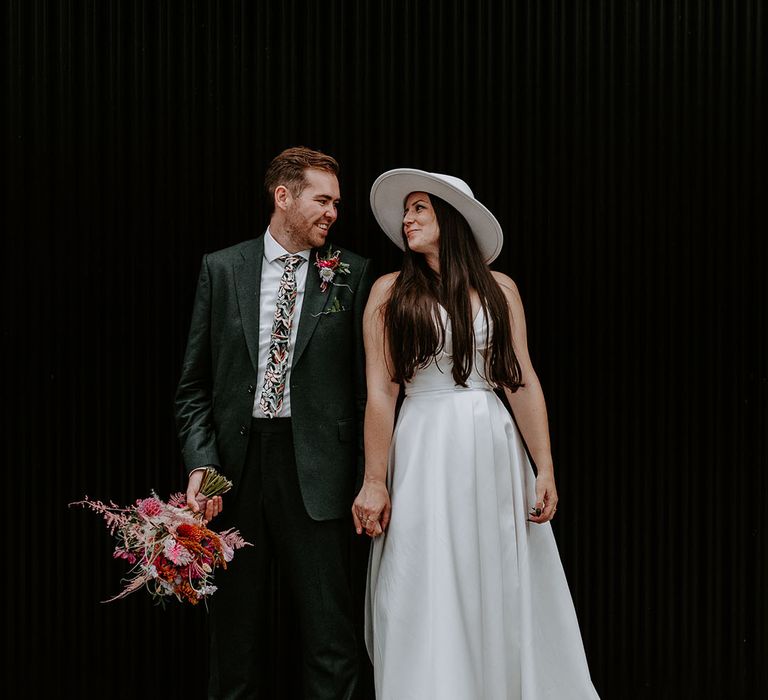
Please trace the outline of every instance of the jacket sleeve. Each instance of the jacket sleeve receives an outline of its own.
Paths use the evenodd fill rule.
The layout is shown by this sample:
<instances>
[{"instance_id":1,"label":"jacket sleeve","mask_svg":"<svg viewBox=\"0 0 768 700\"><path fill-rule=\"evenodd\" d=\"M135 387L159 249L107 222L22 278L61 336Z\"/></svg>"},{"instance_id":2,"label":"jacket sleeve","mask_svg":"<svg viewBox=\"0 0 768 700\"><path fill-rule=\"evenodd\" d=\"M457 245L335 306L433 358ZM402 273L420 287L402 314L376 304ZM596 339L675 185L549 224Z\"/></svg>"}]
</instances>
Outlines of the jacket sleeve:
<instances>
[{"instance_id":1,"label":"jacket sleeve","mask_svg":"<svg viewBox=\"0 0 768 700\"><path fill-rule=\"evenodd\" d=\"M353 309L354 317L354 331L355 389L358 447L357 476L356 491L361 486L365 470L364 440L363 431L366 401L367 397L363 332L363 313L375 278L370 261L366 260L365 266L361 274L361 278L355 296Z\"/></svg>"},{"instance_id":2,"label":"jacket sleeve","mask_svg":"<svg viewBox=\"0 0 768 700\"><path fill-rule=\"evenodd\" d=\"M197 468L205 466L220 467L213 417L212 386L211 317L211 282L207 256L204 256L198 281L188 339L180 378L175 397L175 416L177 431L184 463L188 473Z\"/></svg>"}]
</instances>

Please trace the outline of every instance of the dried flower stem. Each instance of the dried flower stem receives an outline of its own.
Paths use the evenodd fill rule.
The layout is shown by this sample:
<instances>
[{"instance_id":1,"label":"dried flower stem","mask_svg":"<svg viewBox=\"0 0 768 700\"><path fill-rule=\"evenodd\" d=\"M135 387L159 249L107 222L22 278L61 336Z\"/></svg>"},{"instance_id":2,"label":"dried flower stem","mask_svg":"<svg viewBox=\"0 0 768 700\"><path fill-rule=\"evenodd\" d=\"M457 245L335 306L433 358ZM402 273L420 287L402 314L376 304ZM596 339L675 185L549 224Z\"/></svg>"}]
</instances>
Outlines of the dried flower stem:
<instances>
[{"instance_id":1,"label":"dried flower stem","mask_svg":"<svg viewBox=\"0 0 768 700\"><path fill-rule=\"evenodd\" d=\"M200 493L209 498L226 493L232 488L232 482L209 466L205 471L200 488Z\"/></svg>"}]
</instances>

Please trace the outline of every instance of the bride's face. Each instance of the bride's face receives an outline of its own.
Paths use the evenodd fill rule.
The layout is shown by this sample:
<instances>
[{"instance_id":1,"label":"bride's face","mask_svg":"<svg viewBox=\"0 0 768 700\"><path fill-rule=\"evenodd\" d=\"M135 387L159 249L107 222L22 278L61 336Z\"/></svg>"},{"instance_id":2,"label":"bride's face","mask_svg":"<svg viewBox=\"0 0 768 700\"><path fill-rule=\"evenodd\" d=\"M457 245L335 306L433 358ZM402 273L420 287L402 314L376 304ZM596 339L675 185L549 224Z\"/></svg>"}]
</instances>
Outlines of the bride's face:
<instances>
[{"instance_id":1,"label":"bride's face","mask_svg":"<svg viewBox=\"0 0 768 700\"><path fill-rule=\"evenodd\" d=\"M413 192L406 198L403 221L403 229L410 249L417 253L439 255L439 243L440 233L436 215L428 195L423 192Z\"/></svg>"}]
</instances>

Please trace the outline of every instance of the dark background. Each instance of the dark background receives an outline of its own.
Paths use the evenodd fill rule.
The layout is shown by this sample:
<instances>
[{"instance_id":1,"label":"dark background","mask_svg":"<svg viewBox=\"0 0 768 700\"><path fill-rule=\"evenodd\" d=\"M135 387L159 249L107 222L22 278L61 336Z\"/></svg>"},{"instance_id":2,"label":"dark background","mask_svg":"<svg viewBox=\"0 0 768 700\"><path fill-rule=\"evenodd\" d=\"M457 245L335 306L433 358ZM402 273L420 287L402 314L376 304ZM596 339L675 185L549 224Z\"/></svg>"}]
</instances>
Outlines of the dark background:
<instances>
[{"instance_id":1,"label":"dark background","mask_svg":"<svg viewBox=\"0 0 768 700\"><path fill-rule=\"evenodd\" d=\"M3 165L7 183L3 238L4 582L5 696L40 698L45 682L79 697L203 698L206 673L203 607L156 608L142 592L108 605L99 602L117 592L126 566L111 559L112 540L96 515L66 506L84 495L125 504L154 490L164 497L184 485L171 408L202 254L262 233L268 220L261 182L269 160L286 146L302 144L326 151L340 160L343 204L334 239L374 259L381 273L397 268L398 253L378 229L368 206L369 185L386 168L409 166L461 176L500 220L507 240L495 267L516 279L526 307L531 354L547 396L561 505L554 525L596 687L603 698L745 698L768 691L766 585L766 271L765 4L756 0L471 2L467 0L215 2L9 0L3 9ZM270 633L281 644L294 633L278 620Z\"/></svg>"}]
</instances>

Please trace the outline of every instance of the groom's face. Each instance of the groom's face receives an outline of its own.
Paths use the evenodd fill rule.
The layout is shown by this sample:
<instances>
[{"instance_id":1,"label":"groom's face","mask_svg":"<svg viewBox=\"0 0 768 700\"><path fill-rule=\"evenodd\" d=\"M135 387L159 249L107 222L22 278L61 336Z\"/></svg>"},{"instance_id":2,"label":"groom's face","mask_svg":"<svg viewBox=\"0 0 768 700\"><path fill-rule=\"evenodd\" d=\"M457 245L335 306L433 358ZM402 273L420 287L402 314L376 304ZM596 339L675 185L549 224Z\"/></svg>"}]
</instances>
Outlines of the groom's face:
<instances>
[{"instance_id":1,"label":"groom's face","mask_svg":"<svg viewBox=\"0 0 768 700\"><path fill-rule=\"evenodd\" d=\"M306 185L298 197L289 196L285 212L286 222L285 232L298 250L323 247L329 230L337 218L337 207L340 201L339 183L335 175L325 171L314 169L306 169L305 174Z\"/></svg>"}]
</instances>

